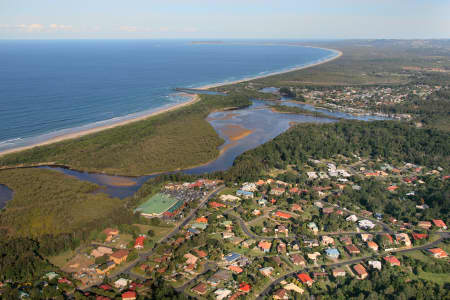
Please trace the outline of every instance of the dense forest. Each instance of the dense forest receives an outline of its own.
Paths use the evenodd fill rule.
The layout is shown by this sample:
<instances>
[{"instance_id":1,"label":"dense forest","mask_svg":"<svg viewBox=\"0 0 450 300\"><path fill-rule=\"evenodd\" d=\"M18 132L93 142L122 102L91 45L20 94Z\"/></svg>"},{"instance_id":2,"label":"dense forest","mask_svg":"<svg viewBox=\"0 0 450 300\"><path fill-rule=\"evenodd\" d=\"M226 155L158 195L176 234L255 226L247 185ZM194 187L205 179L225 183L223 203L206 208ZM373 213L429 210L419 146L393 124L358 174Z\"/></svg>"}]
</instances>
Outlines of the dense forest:
<instances>
[{"instance_id":1,"label":"dense forest","mask_svg":"<svg viewBox=\"0 0 450 300\"><path fill-rule=\"evenodd\" d=\"M201 101L191 105L144 120L121 126L79 138L32 149L0 157L0 166L37 163L44 162L54 162L72 167L79 170L100 171L113 174L134 175L140 175L173 170L189 167L210 161L219 155L218 146L224 142L205 119L211 111L224 108L241 107L250 105L249 96L232 94L226 96L214 95L201 95Z\"/></svg>"},{"instance_id":2,"label":"dense forest","mask_svg":"<svg viewBox=\"0 0 450 300\"><path fill-rule=\"evenodd\" d=\"M440 166L446 170L450 169L450 133L429 129L418 129L402 123L391 121L362 122L358 121L342 121L337 123L325 124L298 124L271 141L238 157L230 170L219 175L231 181L248 181L257 179L262 170L267 170L274 167L284 169L289 164L299 165L306 162L310 158L327 158L340 154L348 156L354 154L362 157L381 158L386 162L409 162L432 167Z\"/></svg>"},{"instance_id":3,"label":"dense forest","mask_svg":"<svg viewBox=\"0 0 450 300\"><path fill-rule=\"evenodd\" d=\"M131 224L138 219L130 210L124 209L127 200L113 199L102 193L98 186L90 183L84 182L58 172L44 169L16 169L0 171L0 182L11 188L14 192L14 197L0 213L0 265L1 273L19 281L26 280L48 269L51 265L41 257L54 255L62 251L76 248L81 243L89 239L107 226L122 224Z\"/></svg>"},{"instance_id":4,"label":"dense forest","mask_svg":"<svg viewBox=\"0 0 450 300\"><path fill-rule=\"evenodd\" d=\"M382 110L389 113L403 113L412 114L416 122L420 122L425 126L434 127L443 130L450 131L450 89L443 89L435 92L423 100L418 95L409 95L405 101L399 104L384 106Z\"/></svg>"}]
</instances>

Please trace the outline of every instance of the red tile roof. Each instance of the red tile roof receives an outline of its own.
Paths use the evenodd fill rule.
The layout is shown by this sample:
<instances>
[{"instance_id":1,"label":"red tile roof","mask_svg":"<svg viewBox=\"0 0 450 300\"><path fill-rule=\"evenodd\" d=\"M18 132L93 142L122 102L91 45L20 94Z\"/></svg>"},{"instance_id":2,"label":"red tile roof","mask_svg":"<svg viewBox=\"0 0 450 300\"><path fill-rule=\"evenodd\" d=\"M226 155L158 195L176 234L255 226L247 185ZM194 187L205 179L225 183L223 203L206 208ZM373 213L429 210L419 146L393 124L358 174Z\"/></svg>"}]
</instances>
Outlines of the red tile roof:
<instances>
[{"instance_id":1,"label":"red tile roof","mask_svg":"<svg viewBox=\"0 0 450 300\"><path fill-rule=\"evenodd\" d=\"M438 219L436 220L432 220L435 226L441 228L445 228L446 226L446 225L443 221L443 220Z\"/></svg>"},{"instance_id":2,"label":"red tile roof","mask_svg":"<svg viewBox=\"0 0 450 300\"><path fill-rule=\"evenodd\" d=\"M226 207L224 204L213 201L211 202L209 202L209 206L215 208L221 208Z\"/></svg>"},{"instance_id":3,"label":"red tile roof","mask_svg":"<svg viewBox=\"0 0 450 300\"><path fill-rule=\"evenodd\" d=\"M437 254L440 257L446 257L448 256L446 252L443 249L439 248L431 248L433 249L429 249L427 250L433 254Z\"/></svg>"},{"instance_id":4,"label":"red tile roof","mask_svg":"<svg viewBox=\"0 0 450 300\"><path fill-rule=\"evenodd\" d=\"M285 219L290 219L292 216L289 214L284 212L278 211L274 214L278 217Z\"/></svg>"},{"instance_id":5,"label":"red tile roof","mask_svg":"<svg viewBox=\"0 0 450 300\"><path fill-rule=\"evenodd\" d=\"M258 247L259 247L265 250L270 250L272 244L270 242L266 241L261 241L258 243Z\"/></svg>"},{"instance_id":6,"label":"red tile roof","mask_svg":"<svg viewBox=\"0 0 450 300\"><path fill-rule=\"evenodd\" d=\"M247 284L249 283L242 282L241 284L240 282L239 289L241 291L247 293L251 290L251 285Z\"/></svg>"},{"instance_id":7,"label":"red tile roof","mask_svg":"<svg viewBox=\"0 0 450 300\"><path fill-rule=\"evenodd\" d=\"M229 265L229 270L235 273L239 274L243 272L243 269L237 266L231 265L230 267Z\"/></svg>"},{"instance_id":8,"label":"red tile roof","mask_svg":"<svg viewBox=\"0 0 450 300\"><path fill-rule=\"evenodd\" d=\"M141 236L137 237L135 241L134 248L141 247L143 248L144 246L145 236Z\"/></svg>"},{"instance_id":9,"label":"red tile roof","mask_svg":"<svg viewBox=\"0 0 450 300\"><path fill-rule=\"evenodd\" d=\"M386 256L388 257L384 257L384 260L390 264L391 265L395 265L400 266L400 261L394 256Z\"/></svg>"},{"instance_id":10,"label":"red tile roof","mask_svg":"<svg viewBox=\"0 0 450 300\"><path fill-rule=\"evenodd\" d=\"M428 234L420 233L412 233L413 239L416 240L426 239L428 236Z\"/></svg>"},{"instance_id":11,"label":"red tile roof","mask_svg":"<svg viewBox=\"0 0 450 300\"><path fill-rule=\"evenodd\" d=\"M207 224L208 222L207 218L203 217L199 217L201 218L197 218L196 221L198 223L203 223Z\"/></svg>"},{"instance_id":12,"label":"red tile roof","mask_svg":"<svg viewBox=\"0 0 450 300\"><path fill-rule=\"evenodd\" d=\"M122 299L136 299L136 292L132 291L128 291L122 294Z\"/></svg>"},{"instance_id":13,"label":"red tile roof","mask_svg":"<svg viewBox=\"0 0 450 300\"><path fill-rule=\"evenodd\" d=\"M313 282L311 281L313 281L311 277L306 273L300 273L298 274L297 275L298 279L303 283Z\"/></svg>"},{"instance_id":14,"label":"red tile roof","mask_svg":"<svg viewBox=\"0 0 450 300\"><path fill-rule=\"evenodd\" d=\"M368 274L366 270L361 264L358 264L353 267L353 269L359 274L357 275L363 276Z\"/></svg>"}]
</instances>

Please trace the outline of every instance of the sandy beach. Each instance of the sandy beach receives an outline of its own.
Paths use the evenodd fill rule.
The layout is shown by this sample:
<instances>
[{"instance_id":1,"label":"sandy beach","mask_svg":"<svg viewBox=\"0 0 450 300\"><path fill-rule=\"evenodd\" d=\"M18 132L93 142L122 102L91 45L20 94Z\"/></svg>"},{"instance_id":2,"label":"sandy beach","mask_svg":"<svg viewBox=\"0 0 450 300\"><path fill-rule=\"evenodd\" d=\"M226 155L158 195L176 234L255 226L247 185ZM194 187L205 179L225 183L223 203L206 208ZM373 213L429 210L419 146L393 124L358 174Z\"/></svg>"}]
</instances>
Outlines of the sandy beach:
<instances>
[{"instance_id":1,"label":"sandy beach","mask_svg":"<svg viewBox=\"0 0 450 300\"><path fill-rule=\"evenodd\" d=\"M162 109L134 118L107 125L97 127L72 133L60 135L43 142L21 147L0 151L0 156L25 150L40 146L47 145L71 139L75 139L87 135L99 132L108 129L147 119L147 118L171 111L196 103L200 100L200 95L188 95L191 99L185 102L166 108ZM272 76L313 67L332 61L342 56L342 52L334 49L326 49L334 52L336 55L318 62L303 66L287 69L279 72L275 72L264 75L245 78L230 82L223 82L215 84L207 85L198 88L198 89L205 90L212 88L234 84L240 83ZM311 47L315 49L319 47Z\"/></svg>"},{"instance_id":2,"label":"sandy beach","mask_svg":"<svg viewBox=\"0 0 450 300\"><path fill-rule=\"evenodd\" d=\"M148 114L144 115L131 119L122 121L112 124L97 127L90 129L68 134L62 135L48 140L41 143L34 144L32 145L5 150L0 152L0 156L33 148L38 146L42 146L59 142L70 139L75 139L87 135L99 132L108 129L147 119L147 118L164 113L178 109L182 107L197 103L201 98L197 95L186 95L191 98L190 100L173 106L155 111Z\"/></svg>"},{"instance_id":3,"label":"sandy beach","mask_svg":"<svg viewBox=\"0 0 450 300\"><path fill-rule=\"evenodd\" d=\"M335 52L336 54L335 56L310 64L302 66L290 68L279 72L275 72L259 76L250 77L234 81L217 83L218 84L213 84L200 87L198 89L202 90L206 90L212 88L240 83L249 81L253 80L266 78L271 76L278 75L290 72L297 71L309 68L323 64L334 60L342 56L343 52L333 49L322 48L316 47L311 47L309 48L314 48L327 50ZM303 47L307 47L309 46L300 46Z\"/></svg>"}]
</instances>

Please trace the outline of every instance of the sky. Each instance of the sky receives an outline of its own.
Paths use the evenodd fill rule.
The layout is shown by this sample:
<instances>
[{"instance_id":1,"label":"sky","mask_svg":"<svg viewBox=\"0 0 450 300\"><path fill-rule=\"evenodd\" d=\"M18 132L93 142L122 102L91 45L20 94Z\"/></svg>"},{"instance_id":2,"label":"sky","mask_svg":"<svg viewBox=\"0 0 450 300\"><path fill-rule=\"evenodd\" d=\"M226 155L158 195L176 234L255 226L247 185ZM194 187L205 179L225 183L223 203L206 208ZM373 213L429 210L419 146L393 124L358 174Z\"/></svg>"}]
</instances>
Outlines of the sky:
<instances>
[{"instance_id":1,"label":"sky","mask_svg":"<svg viewBox=\"0 0 450 300\"><path fill-rule=\"evenodd\" d=\"M167 38L200 39L337 39L362 38L450 38L450 0L272 0L0 0L0 39L75 39L80 38L105 39Z\"/></svg>"}]
</instances>

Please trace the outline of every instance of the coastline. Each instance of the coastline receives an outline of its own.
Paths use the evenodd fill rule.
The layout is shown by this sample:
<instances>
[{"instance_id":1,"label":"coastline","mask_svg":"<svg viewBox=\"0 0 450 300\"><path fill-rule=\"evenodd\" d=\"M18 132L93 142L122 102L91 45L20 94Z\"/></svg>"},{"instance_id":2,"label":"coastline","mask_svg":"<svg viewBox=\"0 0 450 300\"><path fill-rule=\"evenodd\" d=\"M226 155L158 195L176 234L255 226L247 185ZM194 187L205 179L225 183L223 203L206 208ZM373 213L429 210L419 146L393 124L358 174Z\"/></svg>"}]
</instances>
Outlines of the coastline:
<instances>
[{"instance_id":1,"label":"coastline","mask_svg":"<svg viewBox=\"0 0 450 300\"><path fill-rule=\"evenodd\" d=\"M0 150L0 157L6 155L31 149L36 147L43 146L81 137L117 127L126 125L134 122L141 121L154 116L175 110L195 103L201 100L199 94L192 95L188 94L186 95L192 99L188 101L181 103L133 118L106 125L96 127L62 135L51 138L45 141L28 145L10 149ZM258 76L244 78L242 79L229 82L223 82L206 85L196 88L200 90L206 90L217 87L230 85L264 78L272 76L310 68L332 61L342 56L343 52L335 49L320 48L330 51L337 54L331 57L305 65L291 68L285 70ZM312 46L300 46L303 47L310 47ZM311 47L314 48L318 48L318 47Z\"/></svg>"},{"instance_id":2,"label":"coastline","mask_svg":"<svg viewBox=\"0 0 450 300\"><path fill-rule=\"evenodd\" d=\"M0 151L0 157L9 154L26 150L36 147L41 146L47 145L71 139L79 138L87 135L97 133L109 129L121 126L127 125L127 124L143 120L161 114L175 110L195 103L201 100L199 95L188 95L187 97L191 98L190 100L185 102L174 105L166 108L160 109L145 115L111 124L101 126L79 131L77 132L66 134L61 135L42 142L26 146Z\"/></svg>"},{"instance_id":3,"label":"coastline","mask_svg":"<svg viewBox=\"0 0 450 300\"><path fill-rule=\"evenodd\" d=\"M336 55L332 57L327 58L323 60L311 63L306 65L290 68L282 71L274 72L268 74L257 76L245 78L233 81L227 82L223 82L215 84L211 84L199 87L196 89L203 90L207 90L213 88L230 85L241 83L254 80L261 79L273 76L301 70L317 66L337 59L343 55L343 52L339 50L333 49L322 48L309 46L299 46L304 47L322 49L334 52Z\"/></svg>"}]
</instances>

